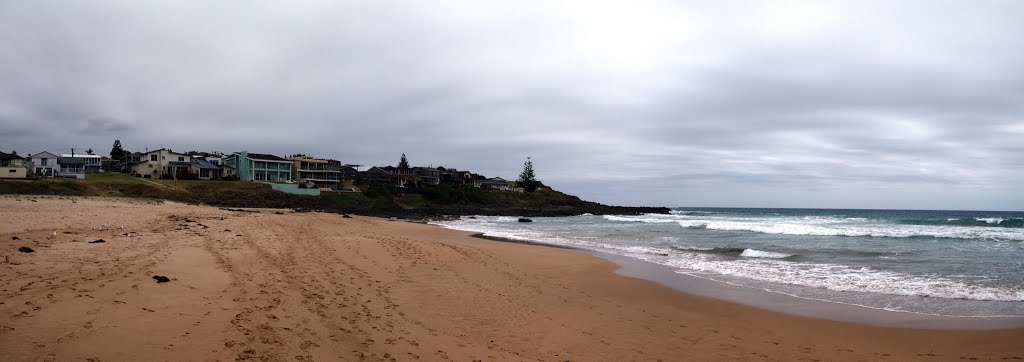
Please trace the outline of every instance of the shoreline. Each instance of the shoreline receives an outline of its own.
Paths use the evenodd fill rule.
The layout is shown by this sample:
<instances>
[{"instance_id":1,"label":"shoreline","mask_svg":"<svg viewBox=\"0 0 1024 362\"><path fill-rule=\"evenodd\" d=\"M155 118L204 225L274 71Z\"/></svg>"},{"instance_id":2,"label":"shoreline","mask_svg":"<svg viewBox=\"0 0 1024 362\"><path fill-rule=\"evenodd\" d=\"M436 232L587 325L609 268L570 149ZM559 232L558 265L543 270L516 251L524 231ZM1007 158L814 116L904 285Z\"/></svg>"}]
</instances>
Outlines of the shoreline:
<instances>
[{"instance_id":1,"label":"shoreline","mask_svg":"<svg viewBox=\"0 0 1024 362\"><path fill-rule=\"evenodd\" d=\"M0 223L0 348L10 360L79 359L136 360L157 358L171 360L543 360L881 360L1024 359L1024 330L936 330L880 327L789 315L675 290L656 282L615 273L624 268L589 251L492 241L433 225L359 216L344 218L337 214L271 209L238 211L169 202L154 204L124 200L75 198L26 200L0 198L0 209L18 223ZM33 254L16 251L20 246L32 246ZM171 281L158 284L152 276L166 276Z\"/></svg>"},{"instance_id":2,"label":"shoreline","mask_svg":"<svg viewBox=\"0 0 1024 362\"><path fill-rule=\"evenodd\" d=\"M610 253L574 247L501 237L488 236L483 233L472 233L471 237L487 240L511 243L581 251L615 263L618 267L614 272L619 275L650 281L689 295L701 296L764 310L770 312L840 322L846 322L878 327L938 330L1003 330L1024 328L1024 317L992 317L946 316L913 312L893 311L832 301L806 298L749 287L683 273L677 273L675 268L643 260Z\"/></svg>"}]
</instances>

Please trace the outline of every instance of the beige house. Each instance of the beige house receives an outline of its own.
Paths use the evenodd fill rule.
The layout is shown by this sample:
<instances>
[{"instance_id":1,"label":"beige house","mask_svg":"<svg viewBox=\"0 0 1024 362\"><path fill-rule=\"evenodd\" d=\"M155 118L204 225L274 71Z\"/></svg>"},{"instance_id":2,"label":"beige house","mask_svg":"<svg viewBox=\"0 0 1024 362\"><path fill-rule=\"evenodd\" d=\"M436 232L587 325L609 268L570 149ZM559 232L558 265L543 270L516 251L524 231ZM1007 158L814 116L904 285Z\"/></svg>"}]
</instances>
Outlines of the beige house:
<instances>
[{"instance_id":1,"label":"beige house","mask_svg":"<svg viewBox=\"0 0 1024 362\"><path fill-rule=\"evenodd\" d=\"M131 170L132 174L147 178L187 178L193 173L190 171L191 161L191 156L181 153L177 153L167 149L159 149L144 153L141 157L140 162L132 165Z\"/></svg>"},{"instance_id":2,"label":"beige house","mask_svg":"<svg viewBox=\"0 0 1024 362\"><path fill-rule=\"evenodd\" d=\"M309 156L299 155L287 159L292 162L292 174L293 181L304 182L310 182L314 184L316 188L327 188L333 190L339 189L339 184L341 177L341 170L340 163L324 159L319 159Z\"/></svg>"},{"instance_id":3,"label":"beige house","mask_svg":"<svg viewBox=\"0 0 1024 362\"><path fill-rule=\"evenodd\" d=\"M0 152L0 178L27 178L28 170L25 159L19 156L15 153L9 153Z\"/></svg>"}]
</instances>

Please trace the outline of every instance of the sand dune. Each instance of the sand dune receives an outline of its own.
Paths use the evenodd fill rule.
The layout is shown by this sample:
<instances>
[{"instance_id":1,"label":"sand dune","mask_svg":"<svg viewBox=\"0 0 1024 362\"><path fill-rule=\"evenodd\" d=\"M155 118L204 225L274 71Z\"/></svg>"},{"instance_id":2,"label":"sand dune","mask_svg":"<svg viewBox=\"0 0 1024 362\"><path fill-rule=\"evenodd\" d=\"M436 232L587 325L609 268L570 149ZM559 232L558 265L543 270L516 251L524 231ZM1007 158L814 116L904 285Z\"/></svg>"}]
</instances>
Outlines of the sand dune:
<instances>
[{"instance_id":1,"label":"sand dune","mask_svg":"<svg viewBox=\"0 0 1024 362\"><path fill-rule=\"evenodd\" d=\"M654 283L618 276L614 264L582 252L469 238L467 234L427 225L379 219L276 210L234 211L183 204L104 199L21 197L0 197L0 349L7 360L361 360L541 360L545 361L763 359L774 360L899 360L1024 359L1024 331L933 331L874 327L789 316L680 293ZM166 275L172 281L158 284L153 275ZM17 252L22 245L35 249L34 253Z\"/></svg>"}]
</instances>

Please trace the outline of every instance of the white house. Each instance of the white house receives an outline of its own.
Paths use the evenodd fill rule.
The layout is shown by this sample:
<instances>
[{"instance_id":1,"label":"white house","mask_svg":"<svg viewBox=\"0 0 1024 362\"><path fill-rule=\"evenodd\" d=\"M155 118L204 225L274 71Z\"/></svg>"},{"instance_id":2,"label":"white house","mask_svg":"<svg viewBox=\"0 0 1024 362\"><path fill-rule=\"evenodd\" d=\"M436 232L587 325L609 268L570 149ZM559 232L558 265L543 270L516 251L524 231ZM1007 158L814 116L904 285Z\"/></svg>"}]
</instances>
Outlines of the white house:
<instances>
[{"instance_id":1,"label":"white house","mask_svg":"<svg viewBox=\"0 0 1024 362\"><path fill-rule=\"evenodd\" d=\"M61 154L60 158L66 159L76 164L81 160L82 173L90 173L99 172L102 168L102 156L89 154L79 154L74 152L70 154Z\"/></svg>"},{"instance_id":2,"label":"white house","mask_svg":"<svg viewBox=\"0 0 1024 362\"><path fill-rule=\"evenodd\" d=\"M178 153L163 148L151 151L142 154L140 162L132 165L131 168L132 173L147 178L160 178L163 176L169 176L186 175L190 174L191 156L187 154Z\"/></svg>"},{"instance_id":3,"label":"white house","mask_svg":"<svg viewBox=\"0 0 1024 362\"><path fill-rule=\"evenodd\" d=\"M59 156L45 151L28 156L29 172L37 177L52 177L57 176L60 170L58 163Z\"/></svg>"}]
</instances>

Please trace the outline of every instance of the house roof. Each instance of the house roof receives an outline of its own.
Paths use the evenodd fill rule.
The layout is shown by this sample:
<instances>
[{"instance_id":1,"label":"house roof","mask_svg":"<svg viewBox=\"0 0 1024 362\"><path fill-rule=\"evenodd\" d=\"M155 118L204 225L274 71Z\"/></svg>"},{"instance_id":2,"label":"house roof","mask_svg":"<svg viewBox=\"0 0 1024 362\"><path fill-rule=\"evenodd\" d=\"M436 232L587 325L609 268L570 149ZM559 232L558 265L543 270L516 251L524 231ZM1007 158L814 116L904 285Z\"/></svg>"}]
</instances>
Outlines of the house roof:
<instances>
[{"instance_id":1,"label":"house roof","mask_svg":"<svg viewBox=\"0 0 1024 362\"><path fill-rule=\"evenodd\" d=\"M175 152L169 149L163 148L159 148L161 149L151 150L143 153L143 154L147 154L156 152L165 151L171 154L184 156L188 156L189 155L185 153Z\"/></svg>"},{"instance_id":2,"label":"house roof","mask_svg":"<svg viewBox=\"0 0 1024 362\"><path fill-rule=\"evenodd\" d=\"M45 151L43 151L33 155L30 155L30 157L35 158L57 158L58 156L49 152Z\"/></svg>"},{"instance_id":3,"label":"house roof","mask_svg":"<svg viewBox=\"0 0 1024 362\"><path fill-rule=\"evenodd\" d=\"M69 158L73 157L76 158L100 158L103 156L97 155L91 155L83 153L79 154L75 153L77 154L61 154L60 157L64 157Z\"/></svg>"},{"instance_id":4,"label":"house roof","mask_svg":"<svg viewBox=\"0 0 1024 362\"><path fill-rule=\"evenodd\" d=\"M506 180L499 177L494 177L496 178L485 179L479 181L483 184L506 184L510 182Z\"/></svg>"},{"instance_id":5,"label":"house roof","mask_svg":"<svg viewBox=\"0 0 1024 362\"><path fill-rule=\"evenodd\" d=\"M220 169L220 167L206 160L200 159L193 159L192 164L194 166L197 168L202 169Z\"/></svg>"},{"instance_id":6,"label":"house roof","mask_svg":"<svg viewBox=\"0 0 1024 362\"><path fill-rule=\"evenodd\" d=\"M291 162L283 158L273 155L268 154L248 153L248 157L252 159L278 161Z\"/></svg>"},{"instance_id":7,"label":"house roof","mask_svg":"<svg viewBox=\"0 0 1024 362\"><path fill-rule=\"evenodd\" d=\"M84 158L80 158L76 156L77 157L59 157L58 159L58 163L61 164L82 164L86 163Z\"/></svg>"},{"instance_id":8,"label":"house roof","mask_svg":"<svg viewBox=\"0 0 1024 362\"><path fill-rule=\"evenodd\" d=\"M0 152L0 159L23 159L22 157L17 155L16 153L12 153L8 154L9 153Z\"/></svg>"}]
</instances>

